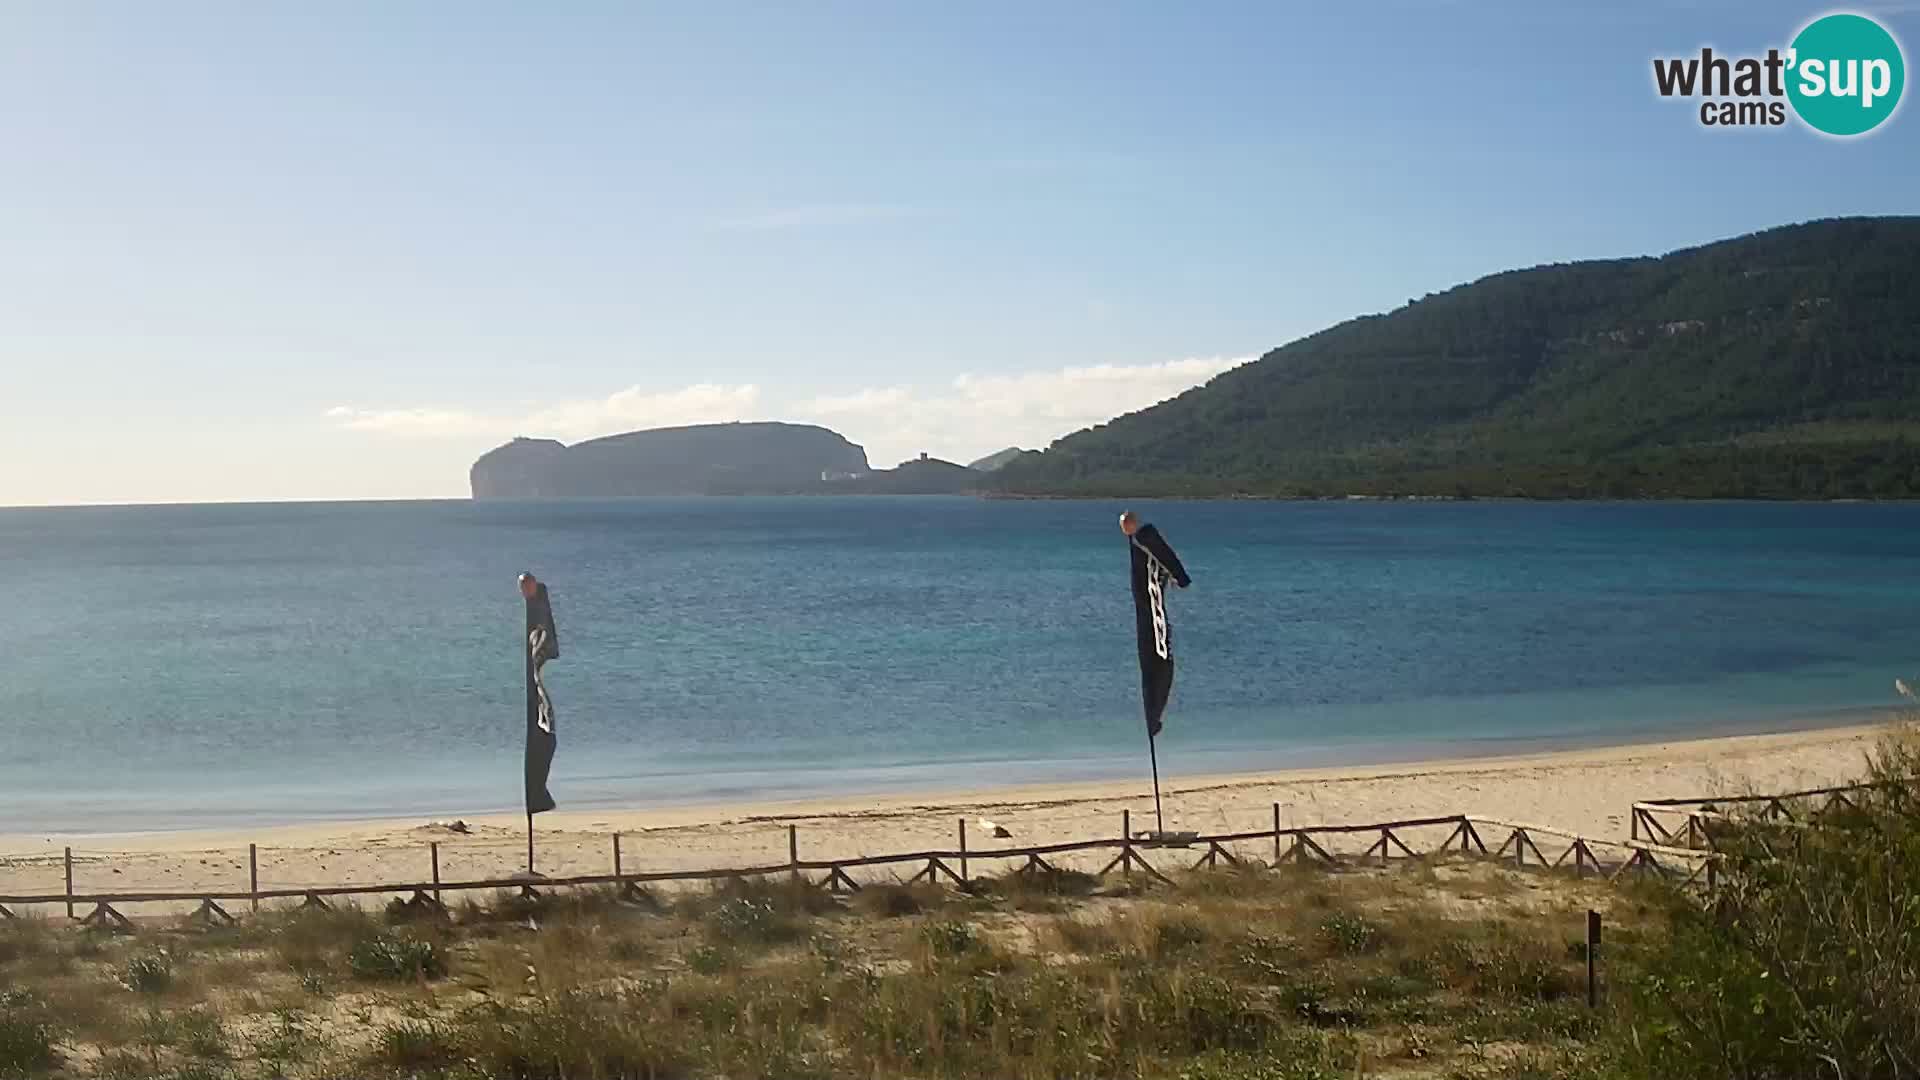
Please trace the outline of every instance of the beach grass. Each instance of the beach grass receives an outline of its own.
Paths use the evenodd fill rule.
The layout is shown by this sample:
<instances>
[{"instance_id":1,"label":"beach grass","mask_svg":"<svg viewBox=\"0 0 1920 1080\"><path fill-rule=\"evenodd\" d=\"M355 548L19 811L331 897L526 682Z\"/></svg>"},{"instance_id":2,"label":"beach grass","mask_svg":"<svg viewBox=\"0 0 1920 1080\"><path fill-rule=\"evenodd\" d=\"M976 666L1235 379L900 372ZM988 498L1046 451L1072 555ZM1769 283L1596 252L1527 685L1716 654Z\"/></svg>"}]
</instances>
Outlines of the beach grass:
<instances>
[{"instance_id":1,"label":"beach grass","mask_svg":"<svg viewBox=\"0 0 1920 1080\"><path fill-rule=\"evenodd\" d=\"M1307 1077L1422 1071L1438 1076L1477 1060L1475 1047L1498 1041L1556 1054L1588 1037L1576 942L1587 906L1619 902L1607 886L1458 860L1418 869L1194 871L1166 883L1102 884L1086 875L1015 874L978 880L970 890L878 882L847 898L783 878L732 880L684 893L627 898L608 890L487 898L432 917L407 908L268 911L229 928L177 921L118 936L25 920L0 926L0 1076L826 1077L831 1076L1045 1077L1122 1074L1174 1078Z\"/></svg>"},{"instance_id":2,"label":"beach grass","mask_svg":"<svg viewBox=\"0 0 1920 1080\"><path fill-rule=\"evenodd\" d=\"M1448 854L1384 867L1239 866L1119 879L1040 869L975 879L965 888L878 880L845 897L782 874L674 891L585 890L475 897L443 912L418 905L267 910L228 927L173 918L118 934L30 917L0 921L0 1077L240 1077L651 1078L1033 1078L1137 1076L1155 1080L1322 1080L1374 1076L1472 1080L1799 1077L1833 1066L1865 1079L1911 1075L1920 1040L1920 794L1920 743L1895 735L1871 759L1869 777L1884 783L1814 824L1812 806L1794 805L1795 822L1735 817L1714 828L1724 857L1722 887L1710 897L1630 876L1616 883ZM1588 1005L1587 912L1602 914L1601 1001Z\"/></svg>"}]
</instances>

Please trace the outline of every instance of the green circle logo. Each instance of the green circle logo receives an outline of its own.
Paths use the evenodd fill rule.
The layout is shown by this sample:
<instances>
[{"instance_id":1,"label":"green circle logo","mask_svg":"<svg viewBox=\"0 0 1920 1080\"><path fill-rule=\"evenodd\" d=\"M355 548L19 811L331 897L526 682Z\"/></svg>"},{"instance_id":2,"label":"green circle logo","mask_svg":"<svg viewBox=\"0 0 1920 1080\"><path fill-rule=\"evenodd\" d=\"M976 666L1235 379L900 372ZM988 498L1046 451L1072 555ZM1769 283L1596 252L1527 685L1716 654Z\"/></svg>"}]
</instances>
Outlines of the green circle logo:
<instances>
[{"instance_id":1,"label":"green circle logo","mask_svg":"<svg viewBox=\"0 0 1920 1080\"><path fill-rule=\"evenodd\" d=\"M1904 86L1904 59L1898 43L1889 32L1873 20L1859 14L1828 14L1808 24L1793 40L1789 57L1788 96L1797 115L1812 128L1828 135L1846 137L1869 133L1897 110Z\"/></svg>"}]
</instances>

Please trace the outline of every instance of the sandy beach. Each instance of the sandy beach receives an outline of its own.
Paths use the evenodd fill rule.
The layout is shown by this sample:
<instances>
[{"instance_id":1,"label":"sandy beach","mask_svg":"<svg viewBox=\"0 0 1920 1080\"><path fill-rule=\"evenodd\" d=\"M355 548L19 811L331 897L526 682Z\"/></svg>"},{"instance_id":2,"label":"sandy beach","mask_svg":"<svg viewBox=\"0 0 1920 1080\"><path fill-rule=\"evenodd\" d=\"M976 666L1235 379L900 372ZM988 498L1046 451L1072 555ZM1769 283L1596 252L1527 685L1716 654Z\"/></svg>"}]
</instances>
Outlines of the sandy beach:
<instances>
[{"instance_id":1,"label":"sandy beach","mask_svg":"<svg viewBox=\"0 0 1920 1080\"><path fill-rule=\"evenodd\" d=\"M1360 823L1460 813L1552 826L1596 838L1625 838L1630 804L1636 800L1800 788L1852 780L1885 726L1867 725L1787 734L1749 735L1510 756L1327 769L1169 779L1164 788L1167 828L1222 832L1270 828L1276 802L1285 826ZM1136 828L1150 827L1153 807L1149 784L1106 782L980 792L928 800L900 796L640 810L555 811L537 818L537 869L553 876L610 871L613 833L622 834L623 868L630 871L765 865L785 862L791 824L804 859L840 858L954 846L960 818L967 818L975 850L996 843L979 824L983 819L1005 827L1017 845L1119 835L1123 810L1131 811ZM443 881L495 879L525 868L524 819L486 815L463 820L464 832L450 822L376 821L265 827L242 831L154 833L76 838L0 834L0 896L47 895L63 891L63 847L74 847L75 892L246 890L248 843L256 844L262 888L425 881L431 874L430 845L437 842Z\"/></svg>"}]
</instances>

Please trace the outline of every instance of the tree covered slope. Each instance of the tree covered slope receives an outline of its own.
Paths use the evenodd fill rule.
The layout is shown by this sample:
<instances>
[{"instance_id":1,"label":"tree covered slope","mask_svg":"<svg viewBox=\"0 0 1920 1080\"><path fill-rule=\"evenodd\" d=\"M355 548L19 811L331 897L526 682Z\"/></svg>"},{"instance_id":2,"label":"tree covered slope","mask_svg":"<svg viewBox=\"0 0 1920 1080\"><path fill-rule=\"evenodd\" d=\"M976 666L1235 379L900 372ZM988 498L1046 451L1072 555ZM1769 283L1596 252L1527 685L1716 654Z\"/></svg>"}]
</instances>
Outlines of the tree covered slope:
<instances>
[{"instance_id":1,"label":"tree covered slope","mask_svg":"<svg viewBox=\"0 0 1920 1080\"><path fill-rule=\"evenodd\" d=\"M1388 314L1358 318L1292 343L1165 403L1059 439L1047 452L1012 461L997 476L1003 491L1039 494L1374 494L1699 497L1920 497L1920 217L1840 219L1786 227L1658 257L1551 265L1499 274L1419 300Z\"/></svg>"}]
</instances>

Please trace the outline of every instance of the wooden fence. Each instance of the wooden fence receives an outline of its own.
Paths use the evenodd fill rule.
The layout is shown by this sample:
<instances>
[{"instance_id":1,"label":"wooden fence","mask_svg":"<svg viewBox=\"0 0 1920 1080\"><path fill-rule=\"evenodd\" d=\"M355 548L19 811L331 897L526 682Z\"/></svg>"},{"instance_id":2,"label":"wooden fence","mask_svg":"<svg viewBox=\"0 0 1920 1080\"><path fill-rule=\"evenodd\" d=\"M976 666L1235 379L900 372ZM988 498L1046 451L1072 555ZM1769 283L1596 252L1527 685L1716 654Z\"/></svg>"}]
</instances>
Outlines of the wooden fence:
<instances>
[{"instance_id":1,"label":"wooden fence","mask_svg":"<svg viewBox=\"0 0 1920 1080\"><path fill-rule=\"evenodd\" d=\"M539 889L610 886L632 893L649 884L706 882L784 875L833 892L858 892L863 885L853 872L912 867L908 881L970 886L975 864L1017 861L1016 873L1054 873L1061 855L1114 852L1095 876L1139 874L1166 882L1169 856L1178 853L1184 870L1259 865L1243 845L1271 846L1270 867L1294 863L1324 866L1375 865L1448 853L1512 861L1517 867L1566 868L1580 876L1636 872L1681 878L1685 883L1712 882L1715 853L1646 840L1612 841L1584 837L1562 830L1461 814L1365 824L1282 827L1280 805L1274 803L1271 829L1152 839L1133 833L1130 813L1123 810L1119 835L1038 845L970 848L964 818L959 823L957 847L825 860L801 859L798 828L787 826L788 858L781 862L738 867L637 871L625 867L620 834L611 835L609 872L550 877L521 874L465 880L442 880L439 843L428 844L429 876L424 880L329 886L261 887L257 846L249 845L246 889L75 891L72 848L65 849L63 892L0 896L0 917L14 917L10 905L64 905L69 919L83 906L92 910L78 921L89 926L126 929L132 925L118 907L150 903L199 904L193 915L216 924L236 921L225 905L246 902L254 912L263 901L298 900L303 906L328 907L328 900L390 894L412 908L443 911L445 893L503 889L536 896ZM1423 853L1407 841L1413 831L1431 835L1444 827L1446 837ZM1349 848L1369 838L1364 852L1335 854L1333 837L1342 837ZM1540 836L1559 852L1550 860L1540 845ZM1488 837L1502 839L1491 850Z\"/></svg>"},{"instance_id":2,"label":"wooden fence","mask_svg":"<svg viewBox=\"0 0 1920 1080\"><path fill-rule=\"evenodd\" d=\"M1857 808L1855 800L1859 793L1889 786L1885 781L1809 789L1778 794L1760 794L1706 798L1677 798L1648 800L1632 804L1629 839L1693 850L1712 850L1711 826L1731 819L1721 808L1757 808L1760 820L1792 825L1808 823L1837 810Z\"/></svg>"}]
</instances>

